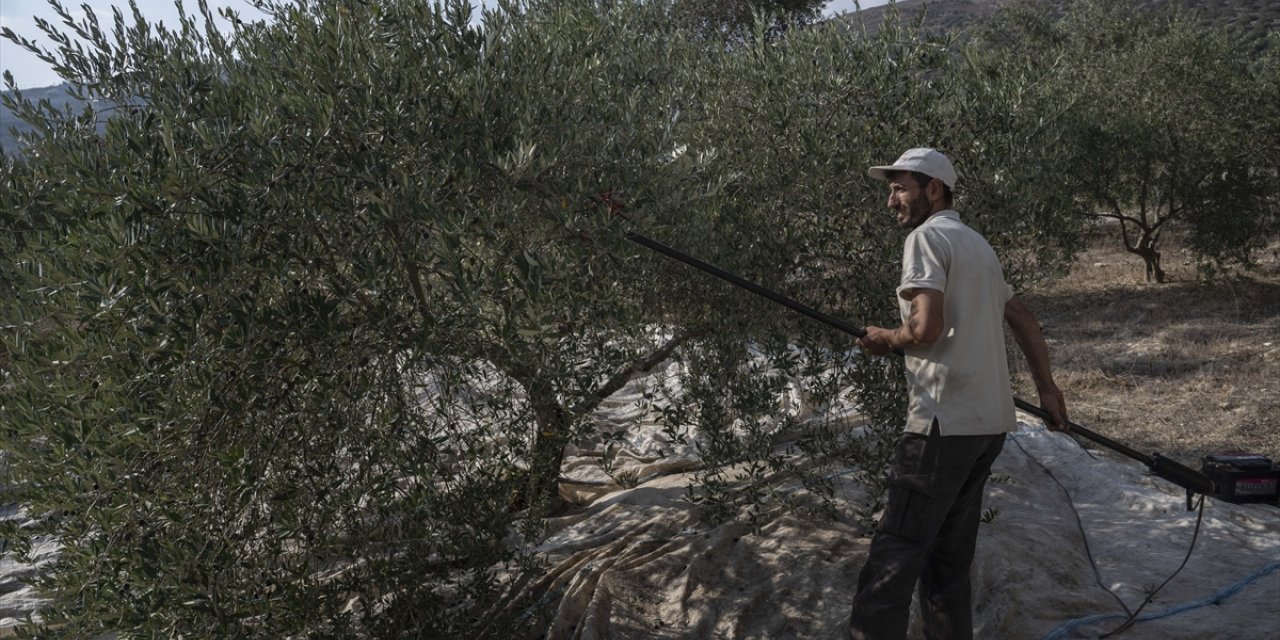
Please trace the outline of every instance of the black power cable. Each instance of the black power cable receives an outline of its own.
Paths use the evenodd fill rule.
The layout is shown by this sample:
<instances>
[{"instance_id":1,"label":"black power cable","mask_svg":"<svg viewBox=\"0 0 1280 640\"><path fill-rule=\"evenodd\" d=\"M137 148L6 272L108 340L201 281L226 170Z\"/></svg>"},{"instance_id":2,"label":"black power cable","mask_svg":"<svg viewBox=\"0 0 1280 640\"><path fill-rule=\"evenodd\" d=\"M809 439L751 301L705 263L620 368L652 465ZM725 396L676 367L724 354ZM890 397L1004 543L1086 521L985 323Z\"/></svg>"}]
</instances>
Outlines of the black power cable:
<instances>
[{"instance_id":1,"label":"black power cable","mask_svg":"<svg viewBox=\"0 0 1280 640\"><path fill-rule=\"evenodd\" d=\"M1205 496L1200 494L1198 503L1194 508L1198 510L1197 521L1189 547L1179 567L1155 589L1150 592L1136 610L1132 610L1112 591L1103 584L1101 575L1089 544L1082 521L1069 491L1048 467L1024 448L1017 438L1010 438L1026 457L1041 467L1060 488L1067 497L1077 522L1084 543L1086 554L1095 575L1095 582L1118 602L1128 615L1127 619L1115 629L1097 637L1101 640L1118 635L1132 627L1143 610L1169 582L1181 572L1186 565L1194 550L1201 528L1204 510Z\"/></svg>"},{"instance_id":2,"label":"black power cable","mask_svg":"<svg viewBox=\"0 0 1280 640\"><path fill-rule=\"evenodd\" d=\"M1155 589L1149 593L1140 606L1117 628L1098 637L1102 640L1117 635L1127 630L1134 625L1138 616L1145 607L1152 602L1157 594L1175 577L1183 570L1192 554L1200 532L1204 510L1205 496L1200 494L1198 506L1198 514L1195 528L1190 545L1184 558L1177 570Z\"/></svg>"},{"instance_id":3,"label":"black power cable","mask_svg":"<svg viewBox=\"0 0 1280 640\"><path fill-rule=\"evenodd\" d=\"M1089 542L1087 533L1070 491L1066 487L1047 466L1029 452L1022 445L1016 436L1008 439L1013 442L1026 457L1042 469L1057 485L1066 497L1075 518L1078 530L1084 546L1085 552L1095 576L1095 583L1116 601L1127 615L1133 613L1125 602L1114 592L1104 584ZM1092 455L1088 450L1082 447L1087 454Z\"/></svg>"}]
</instances>

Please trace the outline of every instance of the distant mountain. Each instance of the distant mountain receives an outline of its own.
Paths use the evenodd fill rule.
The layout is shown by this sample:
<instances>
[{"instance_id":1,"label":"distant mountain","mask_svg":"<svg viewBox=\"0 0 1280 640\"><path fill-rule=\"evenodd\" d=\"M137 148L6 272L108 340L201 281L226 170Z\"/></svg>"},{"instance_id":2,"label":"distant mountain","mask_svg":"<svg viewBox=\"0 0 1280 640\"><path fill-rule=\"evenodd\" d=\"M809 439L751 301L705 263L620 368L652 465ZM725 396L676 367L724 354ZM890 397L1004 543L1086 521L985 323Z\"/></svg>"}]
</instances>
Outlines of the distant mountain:
<instances>
[{"instance_id":1,"label":"distant mountain","mask_svg":"<svg viewBox=\"0 0 1280 640\"><path fill-rule=\"evenodd\" d=\"M21 90L22 96L32 102L47 100L56 108L62 109L70 105L75 111L84 102L71 95L67 83L54 86ZM11 153L20 147L11 132L12 128L22 133L29 132L34 128L21 120L6 107L0 103L0 148L4 149L6 153ZM3 95L7 96L12 92L4 91Z\"/></svg>"},{"instance_id":2,"label":"distant mountain","mask_svg":"<svg viewBox=\"0 0 1280 640\"><path fill-rule=\"evenodd\" d=\"M1199 22L1205 26L1230 28L1241 34L1241 41L1259 52L1268 46L1267 34L1280 32L1280 0L1142 0L1137 3L1140 8L1151 10L1170 8L1181 8L1199 17ZM913 19L925 12L925 28L930 31L954 33L966 29L995 14L1000 6L1017 0L903 0L896 2L896 7L904 19ZM869 29L874 31L883 21L890 8L887 4L861 10L862 18ZM1060 14L1071 4L1070 0L1028 0L1053 7L1053 12ZM844 19L853 19L853 14L845 14Z\"/></svg>"}]
</instances>

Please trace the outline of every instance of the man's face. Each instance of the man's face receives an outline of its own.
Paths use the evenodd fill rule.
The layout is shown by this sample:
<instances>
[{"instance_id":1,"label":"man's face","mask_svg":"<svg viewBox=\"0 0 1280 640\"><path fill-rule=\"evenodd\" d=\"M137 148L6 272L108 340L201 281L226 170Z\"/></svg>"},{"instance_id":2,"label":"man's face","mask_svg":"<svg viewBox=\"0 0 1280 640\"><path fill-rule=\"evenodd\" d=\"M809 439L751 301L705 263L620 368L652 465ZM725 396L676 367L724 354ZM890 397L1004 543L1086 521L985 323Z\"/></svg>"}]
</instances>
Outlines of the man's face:
<instances>
[{"instance_id":1,"label":"man's face","mask_svg":"<svg viewBox=\"0 0 1280 640\"><path fill-rule=\"evenodd\" d=\"M927 187L921 187L912 174L903 172L891 175L889 181L889 192L888 207L896 212L899 225L905 228L914 228L920 226L932 213L932 208L926 193Z\"/></svg>"}]
</instances>

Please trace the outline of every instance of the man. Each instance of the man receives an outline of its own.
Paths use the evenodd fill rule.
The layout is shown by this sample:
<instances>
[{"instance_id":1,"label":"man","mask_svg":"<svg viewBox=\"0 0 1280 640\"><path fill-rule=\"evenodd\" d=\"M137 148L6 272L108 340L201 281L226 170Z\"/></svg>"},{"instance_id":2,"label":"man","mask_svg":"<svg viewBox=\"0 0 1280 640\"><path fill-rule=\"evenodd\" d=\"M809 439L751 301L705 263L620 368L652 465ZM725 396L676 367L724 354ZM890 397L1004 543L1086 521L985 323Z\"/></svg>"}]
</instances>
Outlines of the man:
<instances>
[{"instance_id":1,"label":"man","mask_svg":"<svg viewBox=\"0 0 1280 640\"><path fill-rule=\"evenodd\" d=\"M972 639L970 568L975 548L985 481L1008 433L1016 427L1002 325L1007 322L1030 367L1042 407L1054 417L1054 430L1067 430L1064 398L1052 379L1046 344L1035 317L1007 286L997 256L982 236L962 223L951 204L957 177L949 158L933 149L909 149L892 165L869 168L869 175L889 184L888 207L896 212L899 226L912 229L905 242L901 282L897 290L903 324L894 329L871 326L857 343L875 356L901 349L906 357L909 403L905 432L896 448L886 507L859 578L851 616L851 637L857 640L905 639L912 593L918 582L926 638Z\"/></svg>"}]
</instances>

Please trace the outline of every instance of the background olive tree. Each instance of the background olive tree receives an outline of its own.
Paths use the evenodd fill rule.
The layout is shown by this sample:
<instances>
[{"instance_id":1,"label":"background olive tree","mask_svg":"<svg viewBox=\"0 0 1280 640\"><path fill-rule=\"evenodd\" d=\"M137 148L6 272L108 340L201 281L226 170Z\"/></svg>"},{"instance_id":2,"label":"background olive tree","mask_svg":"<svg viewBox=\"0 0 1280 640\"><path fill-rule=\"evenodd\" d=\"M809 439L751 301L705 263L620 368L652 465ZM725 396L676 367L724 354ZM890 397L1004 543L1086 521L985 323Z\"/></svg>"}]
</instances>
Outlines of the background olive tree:
<instances>
[{"instance_id":1,"label":"background olive tree","mask_svg":"<svg viewBox=\"0 0 1280 640\"><path fill-rule=\"evenodd\" d=\"M1186 232L1186 245L1208 265L1247 264L1255 251L1265 245L1273 224L1278 189L1272 159L1278 149L1275 136L1259 135L1270 126L1273 96L1267 94L1265 64L1227 30L1202 28L1193 17L1166 9L1152 10L1134 3L1080 0L1060 21L1024 4L1011 6L989 36L1000 51L1025 57L1029 64L1051 71L1042 85L1062 103L1067 129L1061 142L1071 155L1057 179L1087 204L1086 217L1106 223L1128 250L1144 259L1148 281L1164 281L1160 242L1171 229Z\"/></svg>"},{"instance_id":2,"label":"background olive tree","mask_svg":"<svg viewBox=\"0 0 1280 640\"><path fill-rule=\"evenodd\" d=\"M1054 154L1059 128L1048 127L1036 113L1046 99L1028 88L1043 78L1030 72L992 76L970 63L964 44L925 34L918 23L904 24L895 15L870 36L860 26L837 22L794 31L777 40L760 31L734 49L708 52L699 62L700 84L686 92L680 115L689 124L681 141L685 156L698 156L715 193L681 221L679 237L706 244L698 252L715 263L855 323L890 325L899 320L894 298L903 234L885 207L884 187L866 176L867 166L890 162L906 147L936 145L954 157L961 174L957 208L1005 254L1009 277L1021 287L1064 268L1078 243L1079 221L1068 214L1074 201L1067 193L1040 188L1053 177L1046 166L1063 160ZM723 351L693 365L687 383L706 391L691 396L687 411L698 411L700 432L709 445L701 490L719 505L751 509L770 488L772 475L797 464L859 468L862 480L872 488L863 516L877 511L887 435L896 433L903 411L902 375L895 360L840 359L851 339L723 285L713 283L695 298L713 303L718 334L751 341L731 353L741 359L749 347L763 352L767 367L727 366ZM847 426L818 420L800 427L795 448L805 454L792 459L777 454L777 440L763 436L779 426L762 418L778 415L776 408L760 406L758 398L776 394L794 372L793 359L807 372L837 365L831 376L805 385L819 406L847 384L872 426L872 437L848 439ZM746 451L756 464L732 466ZM742 403L723 410L743 387ZM693 348L682 350L691 360L701 355ZM752 386L771 384L768 394Z\"/></svg>"},{"instance_id":3,"label":"background olive tree","mask_svg":"<svg viewBox=\"0 0 1280 640\"><path fill-rule=\"evenodd\" d=\"M673 441L696 443L705 463L691 495L713 517L748 516L770 504L777 473L799 479L828 511L835 505L827 471L853 464L871 485L880 481L885 439L849 437L847 423L821 419L822 405L854 399L884 434L901 419L901 374L894 361L870 362L849 350L849 339L665 261L621 239L635 228L854 322L891 323L901 237L865 169L911 146L939 145L961 168L961 212L1000 246L1038 257L1009 261L1011 277L1022 280L1057 263L1075 231L1035 197L1034 149L1050 138L1030 112L1008 116L1025 88L972 72L955 44L891 21L872 37L844 24L749 37L734 47L715 47L679 28L670 3L566 1L500 5L475 25L463 3L397 2L261 2L271 20L217 33L204 6L170 30L120 12L107 23L64 15L82 48L50 27L54 59L82 97L105 99L109 112L59 110L15 97L10 106L38 131L23 155L0 158L6 369L1 405L11 496L38 517L36 526L4 531L21 552L46 536L64 544L58 562L40 578L53 599L44 620L59 633L226 637L461 635L475 632L508 583L538 569L527 549L545 513L560 509L556 483L566 444L599 438L591 411L633 377L672 357L682 361L680 390L655 403ZM779 412L779 395L797 388L820 413L817 421Z\"/></svg>"}]
</instances>

